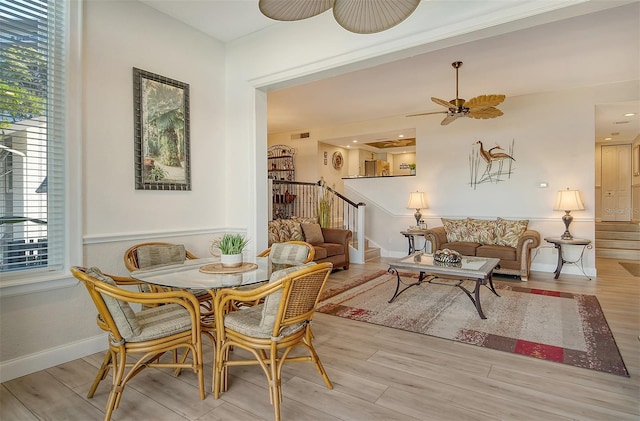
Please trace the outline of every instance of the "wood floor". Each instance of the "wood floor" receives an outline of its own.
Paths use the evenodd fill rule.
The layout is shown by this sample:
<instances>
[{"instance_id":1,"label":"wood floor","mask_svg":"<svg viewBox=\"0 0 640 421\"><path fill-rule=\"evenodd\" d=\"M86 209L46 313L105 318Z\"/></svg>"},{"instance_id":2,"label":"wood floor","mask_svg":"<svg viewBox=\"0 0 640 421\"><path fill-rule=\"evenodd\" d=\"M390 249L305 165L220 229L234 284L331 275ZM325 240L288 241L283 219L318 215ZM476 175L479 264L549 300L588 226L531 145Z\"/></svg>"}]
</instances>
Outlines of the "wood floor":
<instances>
[{"instance_id":1,"label":"wood floor","mask_svg":"<svg viewBox=\"0 0 640 421\"><path fill-rule=\"evenodd\" d=\"M549 273L533 273L528 283L530 287L597 295L630 374L628 378L507 353L317 313L313 326L317 350L334 385L334 390L328 390L311 363L294 363L284 367L282 420L640 420L640 278L631 276L616 260L597 259L598 277L591 281L582 276L562 275L557 281ZM273 411L269 402L264 375L258 367L232 367L229 391L216 400L209 393L204 401L199 399L195 374L185 371L176 379L168 372L153 369L145 370L127 385L120 407L112 415L115 420L273 420ZM101 420L108 392L110 377L101 383L93 399L85 397L104 355L100 353L4 383L0 387L0 420ZM330 283L388 268L383 258L363 265L352 265L348 271L337 271L330 277ZM211 391L211 363L206 366L206 388ZM204 356L210 361L213 354L208 345ZM496 282L516 282L509 278L496 277Z\"/></svg>"}]
</instances>

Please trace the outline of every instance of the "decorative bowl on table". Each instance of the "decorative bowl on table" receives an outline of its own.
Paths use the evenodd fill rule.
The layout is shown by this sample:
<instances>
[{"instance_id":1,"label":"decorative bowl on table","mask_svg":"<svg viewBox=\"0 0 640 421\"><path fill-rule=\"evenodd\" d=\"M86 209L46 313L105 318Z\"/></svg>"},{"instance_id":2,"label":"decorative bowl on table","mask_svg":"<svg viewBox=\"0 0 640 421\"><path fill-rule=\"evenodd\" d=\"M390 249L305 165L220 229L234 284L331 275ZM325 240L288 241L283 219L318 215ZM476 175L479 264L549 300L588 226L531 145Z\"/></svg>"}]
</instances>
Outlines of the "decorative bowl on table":
<instances>
[{"instance_id":1,"label":"decorative bowl on table","mask_svg":"<svg viewBox=\"0 0 640 421\"><path fill-rule=\"evenodd\" d=\"M434 254L434 262L442 264L452 265L461 263L461 254L456 251L448 249L443 249L441 250L437 250Z\"/></svg>"}]
</instances>

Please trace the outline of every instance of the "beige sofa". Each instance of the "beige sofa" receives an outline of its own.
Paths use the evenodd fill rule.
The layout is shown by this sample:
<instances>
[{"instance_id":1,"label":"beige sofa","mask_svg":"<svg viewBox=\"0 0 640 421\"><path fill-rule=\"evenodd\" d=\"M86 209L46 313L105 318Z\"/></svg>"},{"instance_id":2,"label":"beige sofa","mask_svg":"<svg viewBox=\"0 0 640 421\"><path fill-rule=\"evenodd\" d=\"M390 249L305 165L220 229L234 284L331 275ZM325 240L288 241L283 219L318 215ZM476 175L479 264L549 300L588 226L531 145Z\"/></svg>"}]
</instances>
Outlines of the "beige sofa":
<instances>
[{"instance_id":1,"label":"beige sofa","mask_svg":"<svg viewBox=\"0 0 640 421\"><path fill-rule=\"evenodd\" d=\"M530 271L532 252L540 243L540 235L537 231L528 229L528 220L508 220L500 218L493 220L486 220L469 218L463 219L448 219L442 218L443 226L428 229L425 233L426 240L430 242L432 252L447 248L468 256L491 257L500 259L499 265L493 272L503 274L520 276L523 281L527 281Z\"/></svg>"},{"instance_id":2,"label":"beige sofa","mask_svg":"<svg viewBox=\"0 0 640 421\"><path fill-rule=\"evenodd\" d=\"M334 269L340 268L349 269L349 247L352 237L352 233L350 230L333 228L322 228L317 224L317 220L312 218L302 218L294 217L290 219L279 219L273 220L268 223L269 236L268 241L270 247L272 243L296 240L309 242L314 247L315 255L313 261L317 263L332 262Z\"/></svg>"}]
</instances>

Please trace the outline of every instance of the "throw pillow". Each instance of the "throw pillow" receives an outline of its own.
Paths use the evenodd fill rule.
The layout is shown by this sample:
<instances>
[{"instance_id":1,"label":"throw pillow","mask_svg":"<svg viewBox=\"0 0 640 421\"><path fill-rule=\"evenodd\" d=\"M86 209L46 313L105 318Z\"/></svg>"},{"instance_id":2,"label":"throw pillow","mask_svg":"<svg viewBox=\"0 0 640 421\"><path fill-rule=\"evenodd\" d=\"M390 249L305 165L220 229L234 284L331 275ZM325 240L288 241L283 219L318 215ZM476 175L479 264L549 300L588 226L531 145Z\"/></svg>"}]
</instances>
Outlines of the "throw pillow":
<instances>
[{"instance_id":1,"label":"throw pillow","mask_svg":"<svg viewBox=\"0 0 640 421\"><path fill-rule=\"evenodd\" d=\"M284 224L286 224L288 228L290 237L285 241L303 241L304 237L303 236L302 228L300 223L292 219L284 220Z\"/></svg>"},{"instance_id":2,"label":"throw pillow","mask_svg":"<svg viewBox=\"0 0 640 421\"><path fill-rule=\"evenodd\" d=\"M467 221L467 225L470 237L470 241L486 245L491 245L495 244L496 238L496 220L485 220L469 218Z\"/></svg>"},{"instance_id":3,"label":"throw pillow","mask_svg":"<svg viewBox=\"0 0 640 421\"><path fill-rule=\"evenodd\" d=\"M446 232L448 242L462 242L469 241L469 232L467 224L467 219L449 219L441 218Z\"/></svg>"},{"instance_id":4,"label":"throw pillow","mask_svg":"<svg viewBox=\"0 0 640 421\"><path fill-rule=\"evenodd\" d=\"M496 244L502 246L517 247L518 241L521 236L527 228L529 220L506 220L501 218L497 218L496 223Z\"/></svg>"},{"instance_id":5,"label":"throw pillow","mask_svg":"<svg viewBox=\"0 0 640 421\"><path fill-rule=\"evenodd\" d=\"M313 245L318 244L324 243L323 233L320 224L310 224L302 223L301 226L305 237L305 241Z\"/></svg>"}]
</instances>

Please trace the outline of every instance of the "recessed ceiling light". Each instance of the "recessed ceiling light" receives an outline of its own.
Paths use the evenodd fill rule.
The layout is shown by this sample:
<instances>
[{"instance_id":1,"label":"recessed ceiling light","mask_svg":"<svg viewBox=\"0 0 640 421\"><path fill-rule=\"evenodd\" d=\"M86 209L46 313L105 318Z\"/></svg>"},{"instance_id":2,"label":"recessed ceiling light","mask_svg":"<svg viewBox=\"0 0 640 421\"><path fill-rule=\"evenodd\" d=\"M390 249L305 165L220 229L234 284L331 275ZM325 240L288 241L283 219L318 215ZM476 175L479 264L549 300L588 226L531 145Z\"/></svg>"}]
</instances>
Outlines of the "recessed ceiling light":
<instances>
[{"instance_id":1,"label":"recessed ceiling light","mask_svg":"<svg viewBox=\"0 0 640 421\"><path fill-rule=\"evenodd\" d=\"M402 138L405 136L402 134L401 134L397 137Z\"/></svg>"},{"instance_id":2,"label":"recessed ceiling light","mask_svg":"<svg viewBox=\"0 0 640 421\"><path fill-rule=\"evenodd\" d=\"M352 140L353 143L357 143L358 141L359 140L354 140L356 139Z\"/></svg>"},{"instance_id":3,"label":"recessed ceiling light","mask_svg":"<svg viewBox=\"0 0 640 421\"><path fill-rule=\"evenodd\" d=\"M608 141L613 139L610 137L604 138L605 141Z\"/></svg>"},{"instance_id":4,"label":"recessed ceiling light","mask_svg":"<svg viewBox=\"0 0 640 421\"><path fill-rule=\"evenodd\" d=\"M629 117L634 116L637 114L635 113L628 113L624 114L625 117Z\"/></svg>"}]
</instances>

